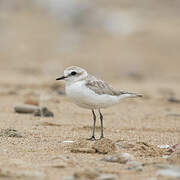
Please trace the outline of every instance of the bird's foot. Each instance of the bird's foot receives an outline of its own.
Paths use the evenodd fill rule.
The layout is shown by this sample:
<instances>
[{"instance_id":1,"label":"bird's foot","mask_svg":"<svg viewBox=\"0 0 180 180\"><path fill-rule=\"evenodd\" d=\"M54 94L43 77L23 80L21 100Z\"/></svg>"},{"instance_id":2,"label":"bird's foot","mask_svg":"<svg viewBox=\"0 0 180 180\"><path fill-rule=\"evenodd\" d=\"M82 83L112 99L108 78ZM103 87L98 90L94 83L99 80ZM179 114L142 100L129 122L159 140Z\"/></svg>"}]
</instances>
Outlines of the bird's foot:
<instances>
[{"instance_id":1,"label":"bird's foot","mask_svg":"<svg viewBox=\"0 0 180 180\"><path fill-rule=\"evenodd\" d=\"M87 139L88 140L95 141L97 139L93 136Z\"/></svg>"},{"instance_id":2,"label":"bird's foot","mask_svg":"<svg viewBox=\"0 0 180 180\"><path fill-rule=\"evenodd\" d=\"M105 136L100 136L99 140L103 139L104 137Z\"/></svg>"}]
</instances>

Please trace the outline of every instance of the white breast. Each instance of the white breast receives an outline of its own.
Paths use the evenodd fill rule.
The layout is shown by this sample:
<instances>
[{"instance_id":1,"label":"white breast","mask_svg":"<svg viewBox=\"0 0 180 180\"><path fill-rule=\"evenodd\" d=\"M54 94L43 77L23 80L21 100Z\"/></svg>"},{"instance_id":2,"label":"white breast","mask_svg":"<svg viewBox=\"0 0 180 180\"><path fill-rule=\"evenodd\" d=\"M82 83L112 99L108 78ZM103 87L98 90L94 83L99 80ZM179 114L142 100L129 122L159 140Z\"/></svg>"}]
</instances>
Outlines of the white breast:
<instances>
[{"instance_id":1,"label":"white breast","mask_svg":"<svg viewBox=\"0 0 180 180\"><path fill-rule=\"evenodd\" d=\"M79 81L74 83L68 84L67 82L66 87L66 93L69 98L76 104L81 107L91 109L105 108L113 105L119 102L120 97L103 94L104 95L99 95L95 93L95 92L91 90L87 87L85 86L85 82L83 81Z\"/></svg>"}]
</instances>

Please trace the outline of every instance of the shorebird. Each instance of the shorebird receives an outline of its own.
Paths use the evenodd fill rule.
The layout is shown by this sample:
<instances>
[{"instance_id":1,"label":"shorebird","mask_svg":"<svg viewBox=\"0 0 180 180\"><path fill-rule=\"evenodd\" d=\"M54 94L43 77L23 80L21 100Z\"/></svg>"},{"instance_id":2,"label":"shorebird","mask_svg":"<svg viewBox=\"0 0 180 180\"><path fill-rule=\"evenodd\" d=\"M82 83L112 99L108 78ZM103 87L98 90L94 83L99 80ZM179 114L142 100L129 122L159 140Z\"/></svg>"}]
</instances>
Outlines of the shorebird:
<instances>
[{"instance_id":1,"label":"shorebird","mask_svg":"<svg viewBox=\"0 0 180 180\"><path fill-rule=\"evenodd\" d=\"M104 138L103 127L103 116L101 112L101 108L106 108L114 105L119 103L122 99L130 97L142 97L142 95L140 94L133 93L122 91L115 89L105 82L101 80L100 80L93 76L88 74L87 71L82 68L75 66L71 66L64 70L64 74L63 76L56 79L57 80L65 80L65 91L67 96L77 105L83 108L89 109L92 111L93 117L93 123L92 136L88 139L91 140L95 140L95 131L96 119L96 115L94 110L97 109L99 113L100 117L101 127L101 135L99 139Z\"/></svg>"}]
</instances>

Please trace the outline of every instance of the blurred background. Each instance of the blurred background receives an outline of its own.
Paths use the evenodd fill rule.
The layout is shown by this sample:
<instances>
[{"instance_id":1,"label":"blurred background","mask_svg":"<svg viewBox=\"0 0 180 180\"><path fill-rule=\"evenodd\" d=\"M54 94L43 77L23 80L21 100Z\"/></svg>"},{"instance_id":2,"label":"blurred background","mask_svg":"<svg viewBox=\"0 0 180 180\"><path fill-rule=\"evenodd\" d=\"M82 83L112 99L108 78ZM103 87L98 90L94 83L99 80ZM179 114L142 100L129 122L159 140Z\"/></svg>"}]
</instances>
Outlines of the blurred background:
<instances>
[{"instance_id":1,"label":"blurred background","mask_svg":"<svg viewBox=\"0 0 180 180\"><path fill-rule=\"evenodd\" d=\"M180 4L180 0L151 0L147 1L143 0L99 0L97 1L83 0L0 0L0 79L4 81L13 80L19 80L30 81L42 79L49 79L53 80L62 73L64 68L68 66L75 65L80 66L95 74L101 78L111 80L122 80L120 79L135 80L180 81Z\"/></svg>"}]
</instances>

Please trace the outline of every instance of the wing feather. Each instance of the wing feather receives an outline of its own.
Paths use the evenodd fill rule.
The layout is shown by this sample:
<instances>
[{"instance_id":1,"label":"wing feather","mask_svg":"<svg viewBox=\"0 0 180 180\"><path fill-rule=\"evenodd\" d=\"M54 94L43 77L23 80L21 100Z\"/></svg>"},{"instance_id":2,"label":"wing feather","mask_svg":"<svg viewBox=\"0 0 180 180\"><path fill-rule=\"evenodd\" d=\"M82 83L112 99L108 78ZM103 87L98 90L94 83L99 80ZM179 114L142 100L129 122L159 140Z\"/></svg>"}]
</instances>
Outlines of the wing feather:
<instances>
[{"instance_id":1,"label":"wing feather","mask_svg":"<svg viewBox=\"0 0 180 180\"><path fill-rule=\"evenodd\" d=\"M101 80L99 80L92 76L88 76L90 77L85 80L87 81L85 85L90 89L96 93L96 94L101 95L106 94L114 96L119 96L125 94L129 95L129 97L142 97L142 95L141 94L131 93L123 91L117 90L112 87L105 82Z\"/></svg>"},{"instance_id":2,"label":"wing feather","mask_svg":"<svg viewBox=\"0 0 180 180\"><path fill-rule=\"evenodd\" d=\"M86 84L86 86L97 94L102 95L102 94L106 94L114 96L118 96L124 94L128 93L127 92L116 90L112 87L103 81L101 80L88 80Z\"/></svg>"}]
</instances>

